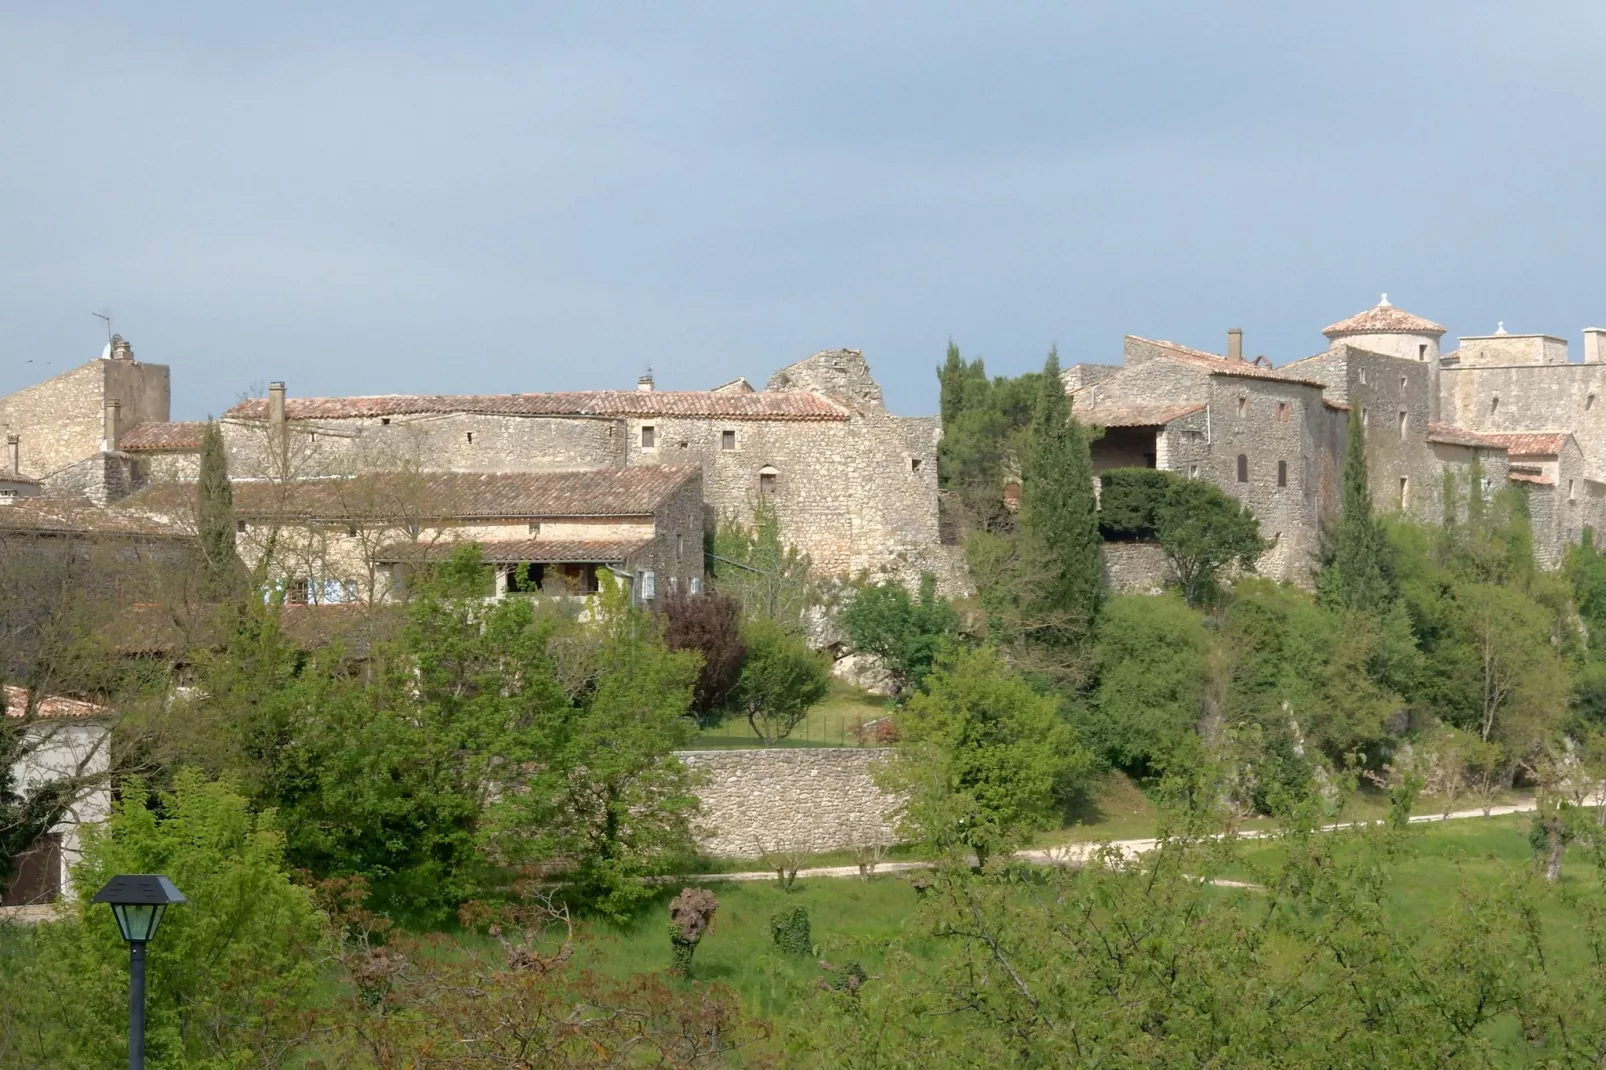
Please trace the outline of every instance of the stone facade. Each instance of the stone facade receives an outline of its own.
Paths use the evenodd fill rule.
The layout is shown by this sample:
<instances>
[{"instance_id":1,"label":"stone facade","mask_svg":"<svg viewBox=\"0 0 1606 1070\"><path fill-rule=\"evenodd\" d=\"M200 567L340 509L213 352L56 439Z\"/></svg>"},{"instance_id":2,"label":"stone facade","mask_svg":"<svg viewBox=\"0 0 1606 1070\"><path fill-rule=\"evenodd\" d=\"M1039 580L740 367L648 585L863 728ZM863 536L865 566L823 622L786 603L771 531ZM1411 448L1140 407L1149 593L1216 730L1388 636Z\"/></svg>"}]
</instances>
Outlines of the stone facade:
<instances>
[{"instance_id":1,"label":"stone facade","mask_svg":"<svg viewBox=\"0 0 1606 1070\"><path fill-rule=\"evenodd\" d=\"M897 841L892 822L899 800L882 792L872 778L871 767L889 752L870 748L772 748L768 749L687 751L677 754L684 763L705 778L697 793L702 804L700 844L712 856L750 858L781 850L819 852L847 849L868 843L889 844Z\"/></svg>"}]
</instances>

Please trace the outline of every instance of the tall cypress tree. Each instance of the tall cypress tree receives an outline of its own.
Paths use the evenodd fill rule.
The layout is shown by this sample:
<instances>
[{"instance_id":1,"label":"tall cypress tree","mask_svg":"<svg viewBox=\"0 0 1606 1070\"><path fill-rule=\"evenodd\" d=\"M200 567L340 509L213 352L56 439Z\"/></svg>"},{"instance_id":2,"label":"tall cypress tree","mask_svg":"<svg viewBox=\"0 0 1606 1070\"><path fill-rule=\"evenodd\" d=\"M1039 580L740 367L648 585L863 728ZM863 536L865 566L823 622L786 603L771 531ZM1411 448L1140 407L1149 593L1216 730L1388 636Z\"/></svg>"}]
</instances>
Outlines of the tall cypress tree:
<instances>
[{"instance_id":1,"label":"tall cypress tree","mask_svg":"<svg viewBox=\"0 0 1606 1070\"><path fill-rule=\"evenodd\" d=\"M948 344L945 362L939 370L941 424L945 432L952 428L964 405L965 385L967 366L956 344L950 340Z\"/></svg>"},{"instance_id":2,"label":"tall cypress tree","mask_svg":"<svg viewBox=\"0 0 1606 1070\"><path fill-rule=\"evenodd\" d=\"M1324 601L1343 608L1376 613L1386 608L1396 596L1392 551L1380 522L1373 513L1365 454L1364 428L1357 407L1351 406L1348 428L1348 438L1343 468L1343 500L1338 522L1323 529L1322 567L1317 586Z\"/></svg>"},{"instance_id":3,"label":"tall cypress tree","mask_svg":"<svg viewBox=\"0 0 1606 1070\"><path fill-rule=\"evenodd\" d=\"M204 431L201 442L197 491L197 513L203 589L210 600L224 601L236 593L240 571L236 548L232 485L228 475L226 454L220 428L216 421L209 421Z\"/></svg>"},{"instance_id":4,"label":"tall cypress tree","mask_svg":"<svg viewBox=\"0 0 1606 1070\"><path fill-rule=\"evenodd\" d=\"M1072 417L1071 404L1062 382L1057 350L1052 350L1044 366L1033 410L1026 455L1022 458L1020 512L1021 560L1034 575L1028 577L1035 588L1035 599L1042 614L1059 618L1052 629L1061 639L1074 640L1091 628L1101 597L1100 539L1089 443L1081 426Z\"/></svg>"}]
</instances>

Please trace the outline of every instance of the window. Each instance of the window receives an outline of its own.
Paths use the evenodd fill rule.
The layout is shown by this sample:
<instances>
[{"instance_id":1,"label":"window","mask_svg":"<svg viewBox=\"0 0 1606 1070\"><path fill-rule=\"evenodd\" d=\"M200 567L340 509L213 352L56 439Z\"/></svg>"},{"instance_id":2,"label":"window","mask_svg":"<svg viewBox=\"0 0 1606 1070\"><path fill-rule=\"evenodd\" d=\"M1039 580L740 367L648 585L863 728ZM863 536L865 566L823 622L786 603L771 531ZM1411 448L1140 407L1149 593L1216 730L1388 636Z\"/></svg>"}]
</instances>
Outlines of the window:
<instances>
[{"instance_id":1,"label":"window","mask_svg":"<svg viewBox=\"0 0 1606 1070\"><path fill-rule=\"evenodd\" d=\"M381 417L381 425L385 425L387 426L391 423L391 419L388 417Z\"/></svg>"},{"instance_id":2,"label":"window","mask_svg":"<svg viewBox=\"0 0 1606 1070\"><path fill-rule=\"evenodd\" d=\"M1427 344L1423 343L1418 345L1418 357L1419 361L1425 360L1427 351Z\"/></svg>"},{"instance_id":3,"label":"window","mask_svg":"<svg viewBox=\"0 0 1606 1070\"><path fill-rule=\"evenodd\" d=\"M1361 419L1363 428L1369 427L1369 408L1363 407L1361 411Z\"/></svg>"},{"instance_id":4,"label":"window","mask_svg":"<svg viewBox=\"0 0 1606 1070\"><path fill-rule=\"evenodd\" d=\"M246 533L248 530L248 521L241 519L236 521L236 532L242 534Z\"/></svg>"},{"instance_id":5,"label":"window","mask_svg":"<svg viewBox=\"0 0 1606 1070\"><path fill-rule=\"evenodd\" d=\"M721 450L732 450L736 449L736 430L726 429L721 432Z\"/></svg>"},{"instance_id":6,"label":"window","mask_svg":"<svg viewBox=\"0 0 1606 1070\"><path fill-rule=\"evenodd\" d=\"M1408 425L1408 412L1405 410L1400 410L1398 417L1398 427L1399 435L1402 440L1407 437Z\"/></svg>"},{"instance_id":7,"label":"window","mask_svg":"<svg viewBox=\"0 0 1606 1070\"><path fill-rule=\"evenodd\" d=\"M471 445L474 439L474 434L471 430L470 432L466 432L466 437L467 443Z\"/></svg>"},{"instance_id":8,"label":"window","mask_svg":"<svg viewBox=\"0 0 1606 1070\"><path fill-rule=\"evenodd\" d=\"M1199 478L1199 464L1189 464L1188 477L1191 479L1195 479Z\"/></svg>"},{"instance_id":9,"label":"window","mask_svg":"<svg viewBox=\"0 0 1606 1070\"><path fill-rule=\"evenodd\" d=\"M1279 402L1277 409L1276 418L1278 422L1289 423L1290 415L1290 410L1289 405L1285 402Z\"/></svg>"},{"instance_id":10,"label":"window","mask_svg":"<svg viewBox=\"0 0 1606 1070\"><path fill-rule=\"evenodd\" d=\"M915 457L910 459L910 471L913 473L918 473L921 468L921 458Z\"/></svg>"},{"instance_id":11,"label":"window","mask_svg":"<svg viewBox=\"0 0 1606 1070\"><path fill-rule=\"evenodd\" d=\"M1398 505L1401 510L1406 509L1409 503L1409 482L1408 477L1399 477L1399 494Z\"/></svg>"},{"instance_id":12,"label":"window","mask_svg":"<svg viewBox=\"0 0 1606 1070\"><path fill-rule=\"evenodd\" d=\"M678 578L673 576L668 579L668 591L671 596L678 594L679 587Z\"/></svg>"},{"instance_id":13,"label":"window","mask_svg":"<svg viewBox=\"0 0 1606 1070\"><path fill-rule=\"evenodd\" d=\"M1567 486L1568 491L1567 496L1569 501L1575 501L1575 481L1569 478Z\"/></svg>"},{"instance_id":14,"label":"window","mask_svg":"<svg viewBox=\"0 0 1606 1070\"><path fill-rule=\"evenodd\" d=\"M777 473L770 471L760 472L759 481L760 496L766 499L773 497L776 489Z\"/></svg>"},{"instance_id":15,"label":"window","mask_svg":"<svg viewBox=\"0 0 1606 1070\"><path fill-rule=\"evenodd\" d=\"M1277 487L1287 487L1287 464L1286 460L1279 460L1277 464Z\"/></svg>"},{"instance_id":16,"label":"window","mask_svg":"<svg viewBox=\"0 0 1606 1070\"><path fill-rule=\"evenodd\" d=\"M1591 393L1587 395L1585 405L1585 411L1590 411L1592 408L1595 401L1595 395Z\"/></svg>"},{"instance_id":17,"label":"window","mask_svg":"<svg viewBox=\"0 0 1606 1070\"><path fill-rule=\"evenodd\" d=\"M1237 402L1238 416L1246 416L1249 406L1249 398L1246 396L1240 396Z\"/></svg>"},{"instance_id":18,"label":"window","mask_svg":"<svg viewBox=\"0 0 1606 1070\"><path fill-rule=\"evenodd\" d=\"M354 524L348 524L346 528L346 535L350 538L355 538L358 534L358 527Z\"/></svg>"},{"instance_id":19,"label":"window","mask_svg":"<svg viewBox=\"0 0 1606 1070\"><path fill-rule=\"evenodd\" d=\"M1495 396L1491 398L1490 407L1490 411L1491 415L1497 412L1499 404L1499 396Z\"/></svg>"},{"instance_id":20,"label":"window","mask_svg":"<svg viewBox=\"0 0 1606 1070\"><path fill-rule=\"evenodd\" d=\"M677 565L683 561L683 544L684 538L682 534L676 534L675 539L675 557Z\"/></svg>"},{"instance_id":21,"label":"window","mask_svg":"<svg viewBox=\"0 0 1606 1070\"><path fill-rule=\"evenodd\" d=\"M541 532L541 521L530 521L527 526L528 534L532 536L539 536Z\"/></svg>"},{"instance_id":22,"label":"window","mask_svg":"<svg viewBox=\"0 0 1606 1070\"><path fill-rule=\"evenodd\" d=\"M697 595L701 593L701 577L694 576L689 579L688 589L690 594Z\"/></svg>"},{"instance_id":23,"label":"window","mask_svg":"<svg viewBox=\"0 0 1606 1070\"><path fill-rule=\"evenodd\" d=\"M1248 483L1248 461L1247 456L1240 453L1237 457L1237 482L1244 483Z\"/></svg>"},{"instance_id":24,"label":"window","mask_svg":"<svg viewBox=\"0 0 1606 1070\"><path fill-rule=\"evenodd\" d=\"M1358 373L1359 383L1362 385L1366 385L1368 380L1367 377L1367 369L1363 366L1358 369Z\"/></svg>"},{"instance_id":25,"label":"window","mask_svg":"<svg viewBox=\"0 0 1606 1070\"><path fill-rule=\"evenodd\" d=\"M310 588L310 581L306 578L293 578L286 583L286 602L293 604L306 604L309 598Z\"/></svg>"},{"instance_id":26,"label":"window","mask_svg":"<svg viewBox=\"0 0 1606 1070\"><path fill-rule=\"evenodd\" d=\"M643 425L640 430L640 445L642 449L655 449L655 429L654 425Z\"/></svg>"},{"instance_id":27,"label":"window","mask_svg":"<svg viewBox=\"0 0 1606 1070\"><path fill-rule=\"evenodd\" d=\"M1406 376L1402 375L1400 378L1400 388L1403 393L1406 390L1408 385L1408 381Z\"/></svg>"}]
</instances>

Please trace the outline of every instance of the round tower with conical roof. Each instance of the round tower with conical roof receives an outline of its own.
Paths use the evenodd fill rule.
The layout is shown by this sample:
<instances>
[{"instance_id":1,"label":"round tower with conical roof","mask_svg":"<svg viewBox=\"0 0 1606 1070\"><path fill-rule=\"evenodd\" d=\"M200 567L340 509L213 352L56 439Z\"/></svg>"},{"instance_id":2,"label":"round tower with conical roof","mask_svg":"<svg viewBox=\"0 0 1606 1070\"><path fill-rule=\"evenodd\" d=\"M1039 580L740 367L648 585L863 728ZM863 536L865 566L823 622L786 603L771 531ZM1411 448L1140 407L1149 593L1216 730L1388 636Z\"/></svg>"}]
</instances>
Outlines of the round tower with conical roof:
<instances>
[{"instance_id":1,"label":"round tower with conical roof","mask_svg":"<svg viewBox=\"0 0 1606 1070\"><path fill-rule=\"evenodd\" d=\"M1446 332L1446 327L1392 306L1385 292L1376 306L1328 326L1322 332L1331 348L1346 345L1410 361L1426 363L1428 369L1430 420L1439 420L1440 339Z\"/></svg>"}]
</instances>

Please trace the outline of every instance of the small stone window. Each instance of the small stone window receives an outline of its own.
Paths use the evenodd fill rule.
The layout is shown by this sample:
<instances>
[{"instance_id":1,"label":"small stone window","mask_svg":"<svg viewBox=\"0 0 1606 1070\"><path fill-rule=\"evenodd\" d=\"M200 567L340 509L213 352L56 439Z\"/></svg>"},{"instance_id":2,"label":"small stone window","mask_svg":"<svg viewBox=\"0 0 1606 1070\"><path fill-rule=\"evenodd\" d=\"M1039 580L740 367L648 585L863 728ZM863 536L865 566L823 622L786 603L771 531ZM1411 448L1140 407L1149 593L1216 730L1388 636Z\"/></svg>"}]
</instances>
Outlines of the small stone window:
<instances>
[{"instance_id":1,"label":"small stone window","mask_svg":"<svg viewBox=\"0 0 1606 1070\"><path fill-rule=\"evenodd\" d=\"M768 499L773 497L777 487L778 471L772 467L767 466L759 472L759 488L761 497Z\"/></svg>"},{"instance_id":2,"label":"small stone window","mask_svg":"<svg viewBox=\"0 0 1606 1070\"><path fill-rule=\"evenodd\" d=\"M1490 407L1491 416L1498 411L1500 397L1495 396L1491 398Z\"/></svg>"},{"instance_id":3,"label":"small stone window","mask_svg":"<svg viewBox=\"0 0 1606 1070\"><path fill-rule=\"evenodd\" d=\"M736 435L736 431L732 429L727 429L721 431L721 449L726 451L735 450L737 446Z\"/></svg>"},{"instance_id":4,"label":"small stone window","mask_svg":"<svg viewBox=\"0 0 1606 1070\"><path fill-rule=\"evenodd\" d=\"M1279 402L1277 407L1276 418L1278 422L1288 423L1290 419L1290 408L1287 402Z\"/></svg>"},{"instance_id":5,"label":"small stone window","mask_svg":"<svg viewBox=\"0 0 1606 1070\"><path fill-rule=\"evenodd\" d=\"M1398 503L1399 507L1402 511L1408 507L1409 501L1409 481L1408 477L1399 477L1399 499Z\"/></svg>"},{"instance_id":6,"label":"small stone window","mask_svg":"<svg viewBox=\"0 0 1606 1070\"><path fill-rule=\"evenodd\" d=\"M683 546L684 536L678 533L675 537L675 556L677 565L683 561Z\"/></svg>"},{"instance_id":7,"label":"small stone window","mask_svg":"<svg viewBox=\"0 0 1606 1070\"><path fill-rule=\"evenodd\" d=\"M1277 463L1277 487L1287 487L1287 464L1286 460L1279 460Z\"/></svg>"},{"instance_id":8,"label":"small stone window","mask_svg":"<svg viewBox=\"0 0 1606 1070\"><path fill-rule=\"evenodd\" d=\"M1362 386L1367 384L1367 369L1363 366L1358 369L1358 374L1359 382Z\"/></svg>"},{"instance_id":9,"label":"small stone window","mask_svg":"<svg viewBox=\"0 0 1606 1070\"><path fill-rule=\"evenodd\" d=\"M1587 395L1585 405L1585 411L1590 411L1594 405L1595 399L1595 394L1591 393Z\"/></svg>"},{"instance_id":10,"label":"small stone window","mask_svg":"<svg viewBox=\"0 0 1606 1070\"><path fill-rule=\"evenodd\" d=\"M1191 479L1195 479L1199 478L1199 473L1200 469L1198 464L1189 464L1188 477Z\"/></svg>"},{"instance_id":11,"label":"small stone window","mask_svg":"<svg viewBox=\"0 0 1606 1070\"><path fill-rule=\"evenodd\" d=\"M1249 398L1246 396L1240 396L1237 401L1238 416L1243 416L1247 415L1249 407Z\"/></svg>"},{"instance_id":12,"label":"small stone window","mask_svg":"<svg viewBox=\"0 0 1606 1070\"><path fill-rule=\"evenodd\" d=\"M527 526L528 534L532 536L539 536L541 532L541 521L530 521Z\"/></svg>"},{"instance_id":13,"label":"small stone window","mask_svg":"<svg viewBox=\"0 0 1606 1070\"><path fill-rule=\"evenodd\" d=\"M346 530L347 538L355 538L358 534L358 527L354 524L348 524Z\"/></svg>"},{"instance_id":14,"label":"small stone window","mask_svg":"<svg viewBox=\"0 0 1606 1070\"><path fill-rule=\"evenodd\" d=\"M1236 464L1237 482L1242 483L1247 483L1249 478L1249 465L1247 456L1243 454L1238 454Z\"/></svg>"},{"instance_id":15,"label":"small stone window","mask_svg":"<svg viewBox=\"0 0 1606 1070\"><path fill-rule=\"evenodd\" d=\"M1575 501L1575 481L1569 478L1567 486L1567 496L1569 501Z\"/></svg>"},{"instance_id":16,"label":"small stone window","mask_svg":"<svg viewBox=\"0 0 1606 1070\"><path fill-rule=\"evenodd\" d=\"M1398 417L1398 430L1400 438L1403 440L1407 437L1408 427L1408 414L1407 410L1400 410Z\"/></svg>"},{"instance_id":17,"label":"small stone window","mask_svg":"<svg viewBox=\"0 0 1606 1070\"><path fill-rule=\"evenodd\" d=\"M248 523L245 519L236 520L236 532L240 534L248 533Z\"/></svg>"},{"instance_id":18,"label":"small stone window","mask_svg":"<svg viewBox=\"0 0 1606 1070\"><path fill-rule=\"evenodd\" d=\"M918 473L921 468L921 458L915 457L910 459L910 471L913 473Z\"/></svg>"},{"instance_id":19,"label":"small stone window","mask_svg":"<svg viewBox=\"0 0 1606 1070\"><path fill-rule=\"evenodd\" d=\"M654 425L643 425L640 429L640 445L642 449L655 449L655 429Z\"/></svg>"},{"instance_id":20,"label":"small stone window","mask_svg":"<svg viewBox=\"0 0 1606 1070\"><path fill-rule=\"evenodd\" d=\"M1361 411L1361 421L1363 428L1369 428L1369 408L1363 407Z\"/></svg>"},{"instance_id":21,"label":"small stone window","mask_svg":"<svg viewBox=\"0 0 1606 1070\"><path fill-rule=\"evenodd\" d=\"M1419 361L1425 361L1428 346L1424 343L1418 345L1418 357Z\"/></svg>"},{"instance_id":22,"label":"small stone window","mask_svg":"<svg viewBox=\"0 0 1606 1070\"><path fill-rule=\"evenodd\" d=\"M380 421L381 425L387 426L391 423L391 419L388 417L382 417Z\"/></svg>"},{"instance_id":23,"label":"small stone window","mask_svg":"<svg viewBox=\"0 0 1606 1070\"><path fill-rule=\"evenodd\" d=\"M466 440L468 444L472 445L474 438L474 433L471 431L466 432Z\"/></svg>"},{"instance_id":24,"label":"small stone window","mask_svg":"<svg viewBox=\"0 0 1606 1070\"><path fill-rule=\"evenodd\" d=\"M1402 375L1400 378L1400 388L1402 392L1407 389L1408 381L1406 376Z\"/></svg>"}]
</instances>

